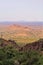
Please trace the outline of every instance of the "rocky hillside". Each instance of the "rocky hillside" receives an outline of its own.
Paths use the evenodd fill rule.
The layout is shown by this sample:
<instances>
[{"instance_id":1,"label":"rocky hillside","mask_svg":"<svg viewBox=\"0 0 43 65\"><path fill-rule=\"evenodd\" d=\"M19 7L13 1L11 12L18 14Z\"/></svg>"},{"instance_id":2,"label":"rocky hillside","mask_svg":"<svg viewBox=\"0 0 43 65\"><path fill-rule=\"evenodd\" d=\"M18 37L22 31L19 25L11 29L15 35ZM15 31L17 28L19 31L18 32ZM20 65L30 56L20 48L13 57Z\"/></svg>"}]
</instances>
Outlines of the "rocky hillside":
<instances>
[{"instance_id":1,"label":"rocky hillside","mask_svg":"<svg viewBox=\"0 0 43 65\"><path fill-rule=\"evenodd\" d=\"M34 50L43 51L43 39L39 39L39 40L31 43L27 43L25 46L21 47L13 40L7 40L0 38L0 47L4 47L9 46L11 48L18 49L16 50L23 51Z\"/></svg>"},{"instance_id":2,"label":"rocky hillside","mask_svg":"<svg viewBox=\"0 0 43 65\"><path fill-rule=\"evenodd\" d=\"M19 49L20 48L16 43L14 40L7 40L0 38L0 47L4 47L9 46L10 48Z\"/></svg>"},{"instance_id":3,"label":"rocky hillside","mask_svg":"<svg viewBox=\"0 0 43 65\"><path fill-rule=\"evenodd\" d=\"M23 51L21 50L25 51L30 50L34 50L43 51L43 39L38 39L40 40L27 44L19 50Z\"/></svg>"}]
</instances>

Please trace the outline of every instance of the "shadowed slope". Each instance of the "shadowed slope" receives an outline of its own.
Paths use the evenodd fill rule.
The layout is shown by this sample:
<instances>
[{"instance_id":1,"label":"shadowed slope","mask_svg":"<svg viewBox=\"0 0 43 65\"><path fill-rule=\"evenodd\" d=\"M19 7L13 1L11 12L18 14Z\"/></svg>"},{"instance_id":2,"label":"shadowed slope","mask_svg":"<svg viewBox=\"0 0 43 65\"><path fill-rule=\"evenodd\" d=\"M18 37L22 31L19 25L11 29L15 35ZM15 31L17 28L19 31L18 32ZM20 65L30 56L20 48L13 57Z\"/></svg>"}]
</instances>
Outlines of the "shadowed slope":
<instances>
[{"instance_id":1,"label":"shadowed slope","mask_svg":"<svg viewBox=\"0 0 43 65\"><path fill-rule=\"evenodd\" d=\"M16 43L14 40L7 40L0 38L0 47L6 47L7 46L11 48L19 49L20 48Z\"/></svg>"},{"instance_id":2,"label":"shadowed slope","mask_svg":"<svg viewBox=\"0 0 43 65\"><path fill-rule=\"evenodd\" d=\"M38 51L43 51L43 39L39 39L39 40L34 42L30 44L30 43L25 45L25 46L20 49L21 51L24 50L24 51L31 50L38 50L36 51L40 50Z\"/></svg>"}]
</instances>

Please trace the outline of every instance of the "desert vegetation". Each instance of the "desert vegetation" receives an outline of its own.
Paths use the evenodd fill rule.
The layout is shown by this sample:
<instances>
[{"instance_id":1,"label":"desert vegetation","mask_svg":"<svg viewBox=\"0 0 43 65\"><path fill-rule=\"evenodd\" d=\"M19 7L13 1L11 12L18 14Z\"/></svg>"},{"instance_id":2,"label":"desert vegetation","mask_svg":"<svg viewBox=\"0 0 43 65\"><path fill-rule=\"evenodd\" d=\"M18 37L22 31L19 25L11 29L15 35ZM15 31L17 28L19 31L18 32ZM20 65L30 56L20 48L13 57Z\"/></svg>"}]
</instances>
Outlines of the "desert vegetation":
<instances>
[{"instance_id":1,"label":"desert vegetation","mask_svg":"<svg viewBox=\"0 0 43 65\"><path fill-rule=\"evenodd\" d=\"M7 40L0 38L0 65L43 65L43 39L41 39L37 41L30 44L26 44L25 46L21 47L20 48L14 40Z\"/></svg>"},{"instance_id":2,"label":"desert vegetation","mask_svg":"<svg viewBox=\"0 0 43 65\"><path fill-rule=\"evenodd\" d=\"M0 29L0 65L43 65L43 26L37 26L39 27L35 26L23 26L17 25L13 24L15 25L11 25L1 26Z\"/></svg>"}]
</instances>

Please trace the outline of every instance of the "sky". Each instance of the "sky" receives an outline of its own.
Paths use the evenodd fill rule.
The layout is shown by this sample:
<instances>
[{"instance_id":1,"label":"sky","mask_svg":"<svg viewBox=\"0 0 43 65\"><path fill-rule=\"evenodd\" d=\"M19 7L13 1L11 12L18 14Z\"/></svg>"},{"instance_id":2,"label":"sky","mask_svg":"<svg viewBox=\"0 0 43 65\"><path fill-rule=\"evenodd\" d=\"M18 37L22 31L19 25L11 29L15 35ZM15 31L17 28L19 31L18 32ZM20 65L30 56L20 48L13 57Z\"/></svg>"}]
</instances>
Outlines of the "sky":
<instances>
[{"instance_id":1,"label":"sky","mask_svg":"<svg viewBox=\"0 0 43 65\"><path fill-rule=\"evenodd\" d=\"M0 0L0 21L43 21L43 0Z\"/></svg>"}]
</instances>

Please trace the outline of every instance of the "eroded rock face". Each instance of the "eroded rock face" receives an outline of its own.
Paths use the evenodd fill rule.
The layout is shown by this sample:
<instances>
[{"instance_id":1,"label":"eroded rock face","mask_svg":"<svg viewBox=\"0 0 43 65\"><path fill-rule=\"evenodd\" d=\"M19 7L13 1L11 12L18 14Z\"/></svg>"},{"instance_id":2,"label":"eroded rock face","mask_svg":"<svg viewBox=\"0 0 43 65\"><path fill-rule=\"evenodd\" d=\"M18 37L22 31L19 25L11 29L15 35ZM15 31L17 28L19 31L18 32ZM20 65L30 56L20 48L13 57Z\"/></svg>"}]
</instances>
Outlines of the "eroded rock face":
<instances>
[{"instance_id":1,"label":"eroded rock face","mask_svg":"<svg viewBox=\"0 0 43 65\"><path fill-rule=\"evenodd\" d=\"M37 50L41 51L43 48L43 39L41 39L37 41L26 45L19 50L23 51L22 50L24 51L31 50Z\"/></svg>"}]
</instances>

